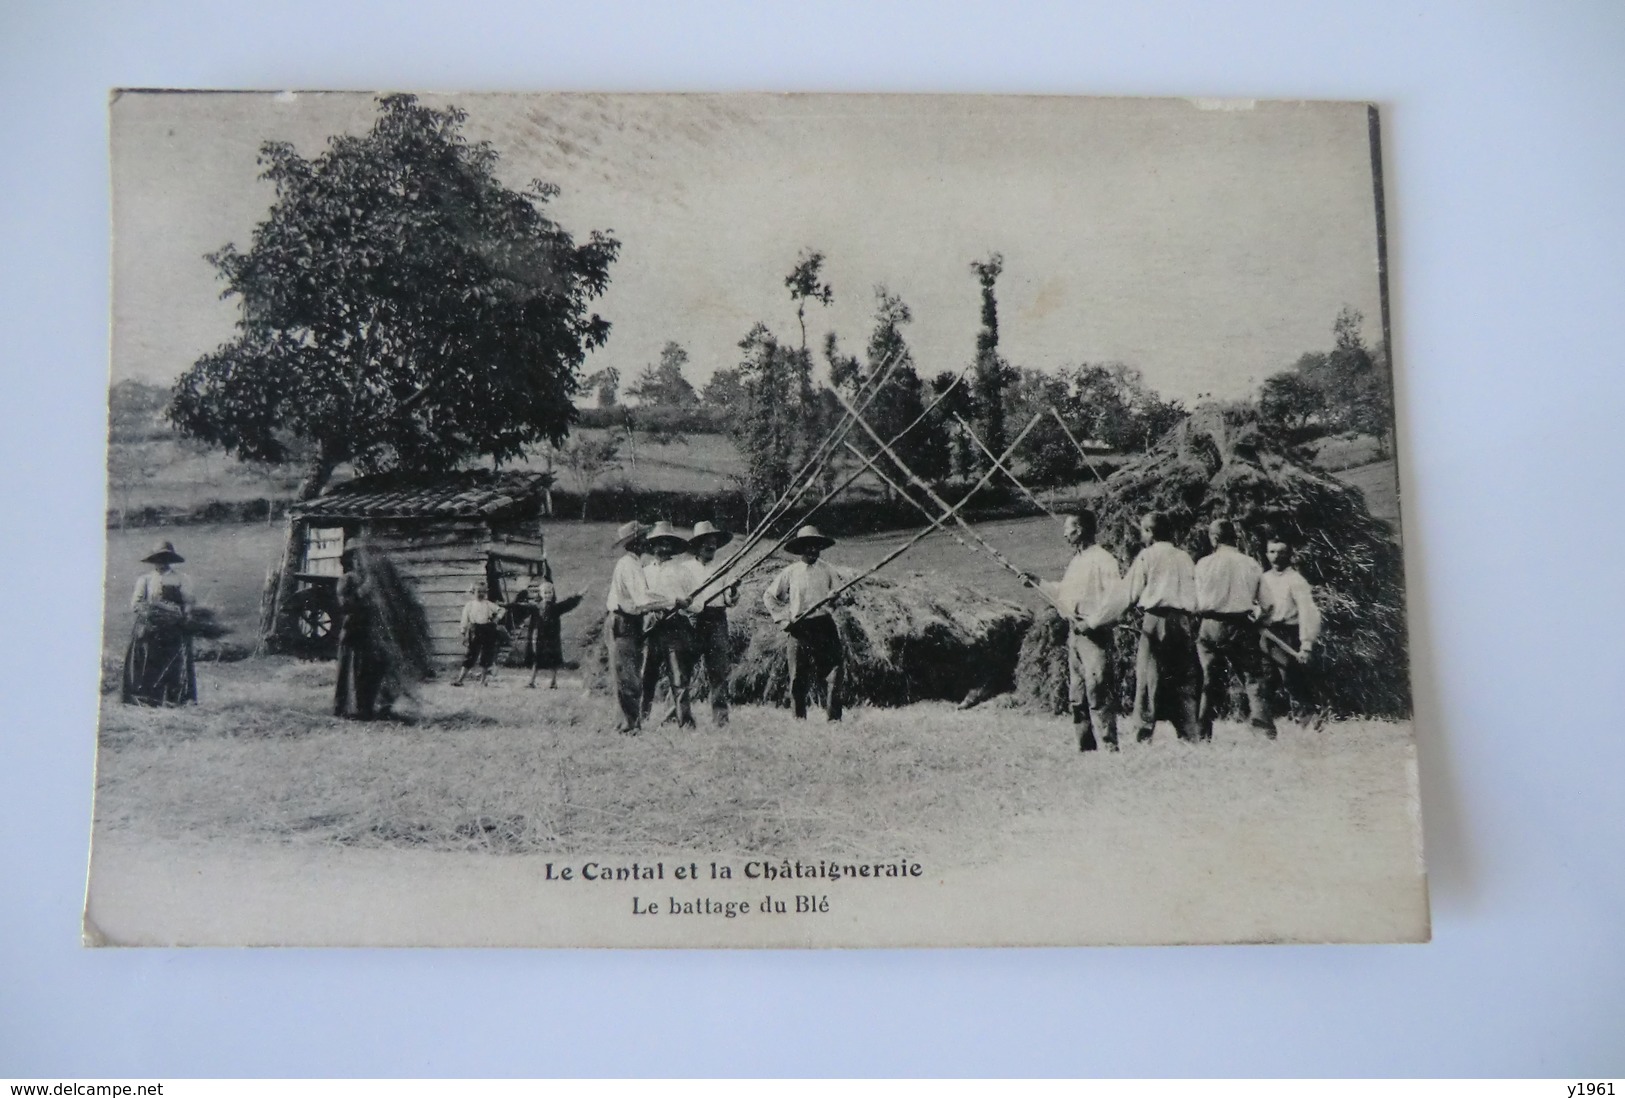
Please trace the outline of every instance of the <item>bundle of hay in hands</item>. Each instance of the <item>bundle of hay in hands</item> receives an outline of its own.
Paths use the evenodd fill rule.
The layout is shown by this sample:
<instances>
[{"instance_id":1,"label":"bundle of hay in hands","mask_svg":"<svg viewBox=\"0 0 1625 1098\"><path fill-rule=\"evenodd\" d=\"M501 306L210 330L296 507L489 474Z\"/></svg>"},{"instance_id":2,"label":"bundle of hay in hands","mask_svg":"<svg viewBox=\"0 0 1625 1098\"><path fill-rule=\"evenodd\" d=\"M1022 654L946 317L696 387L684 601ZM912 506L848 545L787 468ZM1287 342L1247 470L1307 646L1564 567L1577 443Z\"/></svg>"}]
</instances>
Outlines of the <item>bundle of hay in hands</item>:
<instances>
[{"instance_id":1,"label":"bundle of hay in hands","mask_svg":"<svg viewBox=\"0 0 1625 1098\"><path fill-rule=\"evenodd\" d=\"M870 577L851 587L831 609L846 650L846 697L849 704L899 706L922 700L962 701L972 691L984 696L1012 689L1022 637L1033 619L1030 610L964 586L917 574L901 574L892 578ZM733 662L730 696L734 702L789 705L786 634L771 618L761 600L770 577L743 585L738 606L729 612ZM607 655L599 622L583 638L588 689L602 694L609 691ZM696 675L695 697L704 696L703 675ZM856 570L836 569L849 577Z\"/></svg>"},{"instance_id":2,"label":"bundle of hay in hands","mask_svg":"<svg viewBox=\"0 0 1625 1098\"><path fill-rule=\"evenodd\" d=\"M1198 559L1212 551L1205 528L1213 518L1228 517L1238 525L1239 549L1265 564L1265 543L1272 532L1284 532L1296 547L1295 567L1308 579L1323 615L1323 629L1308 673L1318 701L1336 715L1408 717L1410 706L1401 549L1389 526L1369 514L1361 491L1295 460L1293 450L1258 421L1255 409L1208 406L1197 410L1138 459L1109 477L1096 507L1100 542L1114 553L1125 570L1141 546L1137 525L1146 512L1163 511L1172 518L1176 542ZM1048 611L1029 633L1018 674L1017 692L1035 705L1054 706L1056 683L1065 684L1065 630L1058 617ZM1116 666L1125 709L1132 700L1134 637L1120 630Z\"/></svg>"}]
</instances>

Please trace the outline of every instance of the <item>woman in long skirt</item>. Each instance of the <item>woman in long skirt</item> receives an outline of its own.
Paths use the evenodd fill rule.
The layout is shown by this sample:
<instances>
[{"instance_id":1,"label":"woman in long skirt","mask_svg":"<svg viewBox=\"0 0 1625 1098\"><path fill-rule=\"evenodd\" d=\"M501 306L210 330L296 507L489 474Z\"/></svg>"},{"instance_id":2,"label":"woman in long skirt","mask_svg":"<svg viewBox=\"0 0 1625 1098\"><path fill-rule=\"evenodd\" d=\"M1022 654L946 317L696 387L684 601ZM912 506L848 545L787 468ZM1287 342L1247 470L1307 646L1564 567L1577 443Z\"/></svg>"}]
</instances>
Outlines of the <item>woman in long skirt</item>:
<instances>
[{"instance_id":1,"label":"woman in long skirt","mask_svg":"<svg viewBox=\"0 0 1625 1098\"><path fill-rule=\"evenodd\" d=\"M172 566L185 561L167 540L143 560L154 568L138 578L131 601L135 619L124 663L121 694L123 703L153 706L171 706L197 702L197 693L193 647L187 627L187 614L191 601L184 578Z\"/></svg>"}]
</instances>

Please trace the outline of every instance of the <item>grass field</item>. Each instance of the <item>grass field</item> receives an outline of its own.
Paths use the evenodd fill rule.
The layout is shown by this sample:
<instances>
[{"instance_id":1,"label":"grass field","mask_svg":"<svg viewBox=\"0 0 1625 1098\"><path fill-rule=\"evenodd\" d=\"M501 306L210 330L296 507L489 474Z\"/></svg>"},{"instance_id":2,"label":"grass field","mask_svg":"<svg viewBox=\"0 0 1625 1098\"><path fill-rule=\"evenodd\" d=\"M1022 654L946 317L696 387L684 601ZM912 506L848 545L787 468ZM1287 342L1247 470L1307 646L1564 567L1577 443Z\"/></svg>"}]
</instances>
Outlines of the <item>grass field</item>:
<instances>
[{"instance_id":1,"label":"grass field","mask_svg":"<svg viewBox=\"0 0 1625 1098\"><path fill-rule=\"evenodd\" d=\"M138 832L156 837L485 852L637 855L674 847L753 855L815 850L826 856L913 855L986 859L1027 821L1092 812L1167 812L1163 827L1200 829L1214 818L1241 815L1263 826L1387 827L1404 794L1407 724L1345 721L1316 734L1289 725L1274 744L1239 726L1221 724L1211 745L1180 744L1165 725L1151 744L1128 743L1120 755L1078 755L1067 723L998 704L961 714L943 703L894 710L858 709L843 723L794 722L785 711L743 706L727 728L680 732L668 726L631 739L610 733L612 702L583 695L574 680L555 691L524 689L519 674L502 675L488 688L427 685L406 723L353 724L330 717L331 666L275 658L211 667L201 676L199 705L178 712L109 705L104 709L96 808L98 833Z\"/></svg>"},{"instance_id":2,"label":"grass field","mask_svg":"<svg viewBox=\"0 0 1625 1098\"><path fill-rule=\"evenodd\" d=\"M1400 509L1396 462L1391 459L1340 470L1334 474L1339 479L1361 490L1364 495L1368 510L1375 517L1390 523L1397 532L1400 521Z\"/></svg>"}]
</instances>

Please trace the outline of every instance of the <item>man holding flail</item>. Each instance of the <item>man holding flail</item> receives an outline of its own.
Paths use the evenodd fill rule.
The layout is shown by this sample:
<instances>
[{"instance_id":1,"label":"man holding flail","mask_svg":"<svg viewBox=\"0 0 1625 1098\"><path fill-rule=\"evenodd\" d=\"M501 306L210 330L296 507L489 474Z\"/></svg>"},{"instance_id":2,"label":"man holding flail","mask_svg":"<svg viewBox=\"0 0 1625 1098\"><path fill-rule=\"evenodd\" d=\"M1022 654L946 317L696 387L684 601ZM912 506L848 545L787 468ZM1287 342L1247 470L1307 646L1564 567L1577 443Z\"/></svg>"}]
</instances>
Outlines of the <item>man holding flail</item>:
<instances>
[{"instance_id":1,"label":"man holding flail","mask_svg":"<svg viewBox=\"0 0 1625 1098\"><path fill-rule=\"evenodd\" d=\"M639 553L646 528L633 521L622 525L610 547L612 551L623 551L613 569L606 601L605 637L610 672L621 714L616 731L636 736L641 726L644 614L650 611L675 609L674 601L649 590Z\"/></svg>"},{"instance_id":2,"label":"man holding flail","mask_svg":"<svg viewBox=\"0 0 1625 1098\"><path fill-rule=\"evenodd\" d=\"M1315 714L1304 668L1309 662L1321 628L1321 616L1307 579L1293 567L1294 548L1284 533L1271 534L1265 552L1271 566L1261 577L1259 592L1259 630L1265 673L1260 709L1253 719L1273 737L1276 730L1270 706L1277 691L1284 689L1293 718L1307 725L1321 720Z\"/></svg>"},{"instance_id":3,"label":"man holding flail","mask_svg":"<svg viewBox=\"0 0 1625 1098\"><path fill-rule=\"evenodd\" d=\"M1029 586L1040 586L1056 603L1069 623L1068 654L1068 699L1080 752L1097 750L1097 738L1112 751L1118 751L1116 719L1116 686L1112 668L1114 654L1113 625L1127 608L1117 562L1110 552L1095 542L1097 521L1092 511L1084 509L1064 519L1064 536L1075 552L1058 585L1038 584L1035 577L1023 576Z\"/></svg>"},{"instance_id":4,"label":"man holding flail","mask_svg":"<svg viewBox=\"0 0 1625 1098\"><path fill-rule=\"evenodd\" d=\"M787 657L794 717L806 718L808 694L815 681L824 680L827 690L825 702L827 720L841 720L844 677L844 649L827 600L841 583L834 568L820 559L821 553L836 543L809 524L785 544L785 552L800 559L782 569L764 591L763 601L771 617L788 634Z\"/></svg>"},{"instance_id":5,"label":"man holding flail","mask_svg":"<svg viewBox=\"0 0 1625 1098\"><path fill-rule=\"evenodd\" d=\"M692 592L702 595L699 606L695 607L695 655L703 661L714 725L725 726L729 719L729 678L731 667L731 650L727 610L737 604L739 586L737 582L723 587L713 581L718 565L715 559L718 550L732 540L733 534L705 520L695 525L688 543L691 558L684 563L691 573Z\"/></svg>"},{"instance_id":6,"label":"man holding flail","mask_svg":"<svg viewBox=\"0 0 1625 1098\"><path fill-rule=\"evenodd\" d=\"M655 595L670 601L673 611L646 616L640 710L641 719L648 720L660 677L665 674L669 682L679 728L695 728L691 705L691 675L695 660L695 628L687 609L697 586L689 561L677 559L688 550L688 541L675 532L670 522L660 521L645 535L644 542L656 559L645 566L644 573L649 590Z\"/></svg>"}]
</instances>

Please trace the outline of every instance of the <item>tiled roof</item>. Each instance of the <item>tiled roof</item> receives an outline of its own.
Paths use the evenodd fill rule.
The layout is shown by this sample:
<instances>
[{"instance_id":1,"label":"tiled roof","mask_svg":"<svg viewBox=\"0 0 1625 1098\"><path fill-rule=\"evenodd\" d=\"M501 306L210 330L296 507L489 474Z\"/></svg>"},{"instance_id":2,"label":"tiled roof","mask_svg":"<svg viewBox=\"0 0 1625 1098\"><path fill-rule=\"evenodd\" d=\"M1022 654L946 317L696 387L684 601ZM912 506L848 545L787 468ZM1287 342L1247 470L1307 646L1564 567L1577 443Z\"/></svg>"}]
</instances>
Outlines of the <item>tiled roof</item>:
<instances>
[{"instance_id":1,"label":"tiled roof","mask_svg":"<svg viewBox=\"0 0 1625 1098\"><path fill-rule=\"evenodd\" d=\"M297 517L314 519L333 518L493 517L534 508L552 482L550 474L539 472L493 472L480 470L431 477L388 474L357 478L332 487L315 499L294 505L292 511Z\"/></svg>"}]
</instances>

